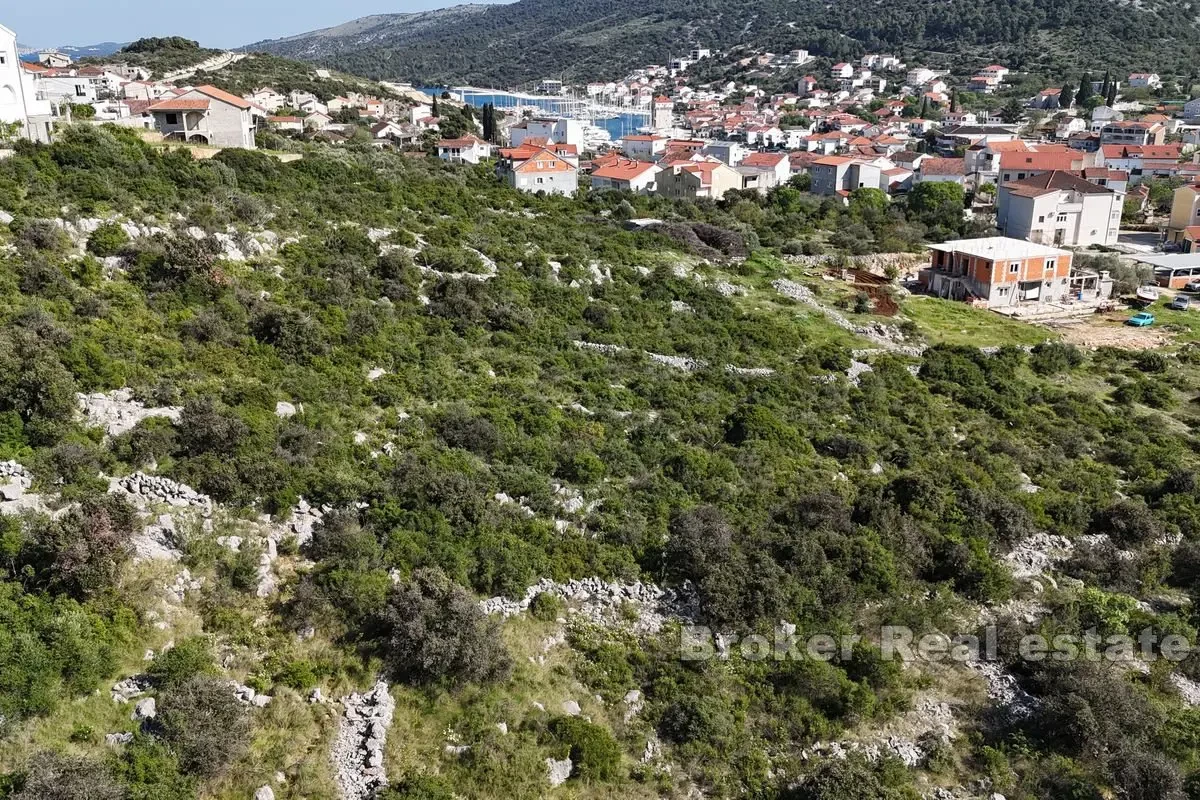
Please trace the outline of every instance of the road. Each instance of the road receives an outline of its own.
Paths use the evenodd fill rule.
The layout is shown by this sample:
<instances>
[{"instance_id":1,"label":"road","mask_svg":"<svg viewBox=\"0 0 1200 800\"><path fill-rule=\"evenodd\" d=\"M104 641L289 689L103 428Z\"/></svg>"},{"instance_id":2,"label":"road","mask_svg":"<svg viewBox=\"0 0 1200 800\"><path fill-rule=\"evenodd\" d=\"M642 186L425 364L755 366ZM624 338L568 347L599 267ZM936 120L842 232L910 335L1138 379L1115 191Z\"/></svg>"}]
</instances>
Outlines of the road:
<instances>
[{"instance_id":1,"label":"road","mask_svg":"<svg viewBox=\"0 0 1200 800\"><path fill-rule=\"evenodd\" d=\"M208 72L216 71L246 58L249 54L227 51L219 55L187 68L164 74L160 79L164 81L175 81L190 77L200 70Z\"/></svg>"},{"instance_id":2,"label":"road","mask_svg":"<svg viewBox=\"0 0 1200 800\"><path fill-rule=\"evenodd\" d=\"M1138 254L1155 252L1162 241L1161 233L1155 232L1131 231L1121 230L1118 236L1118 245Z\"/></svg>"}]
</instances>

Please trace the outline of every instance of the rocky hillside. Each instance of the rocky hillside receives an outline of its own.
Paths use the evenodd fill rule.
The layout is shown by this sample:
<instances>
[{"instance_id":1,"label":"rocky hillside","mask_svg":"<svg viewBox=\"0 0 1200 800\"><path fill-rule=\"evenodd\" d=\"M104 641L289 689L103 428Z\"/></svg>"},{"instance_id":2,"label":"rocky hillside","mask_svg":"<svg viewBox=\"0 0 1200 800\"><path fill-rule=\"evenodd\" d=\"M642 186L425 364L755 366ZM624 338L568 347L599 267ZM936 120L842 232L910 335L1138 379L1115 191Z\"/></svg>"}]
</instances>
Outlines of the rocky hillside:
<instances>
[{"instance_id":1,"label":"rocky hillside","mask_svg":"<svg viewBox=\"0 0 1200 800\"><path fill-rule=\"evenodd\" d=\"M1111 0L1048 2L1044 0L942 0L936 3L906 0L881 5L870 0L845 0L833 4L810 0L522 0L509 4L463 6L446 11L372 16L314 33L252 44L247 47L332 65L371 77L422 82L515 85L562 73L578 80L618 77L631 67L664 61L696 44L718 47L747 44L778 52L803 47L820 56L842 59L880 48L928 63L951 65L961 60L971 68L996 60L1022 70L1060 74L1070 69L1115 70L1145 69L1191 75L1200 54L1200 29L1194 5L1182 0L1156 0L1134 3Z\"/></svg>"},{"instance_id":2,"label":"rocky hillside","mask_svg":"<svg viewBox=\"0 0 1200 800\"><path fill-rule=\"evenodd\" d=\"M927 183L903 206L860 190L843 206L788 186L707 206L601 192L574 199L516 194L490 171L361 146L288 143L301 158L283 163L268 153L226 150L207 160L148 144L127 129L67 127L52 146L20 144L0 168L0 797L6 800L351 800L421 798L763 798L767 800L1033 800L1048 797L1189 800L1200 777L1200 661L1165 638L1195 643L1200 579L1200 355L1189 313L1162 310L1154 349L1081 351L1044 329L859 278L912 272L925 237L971 234L957 186ZM1024 637L1142 637L1149 648L1116 648L1099 658L1037 659ZM930 642L927 656L890 649L893 627ZM995 650L950 650L948 637L995 639ZM665 220L635 233L628 218Z\"/></svg>"}]
</instances>

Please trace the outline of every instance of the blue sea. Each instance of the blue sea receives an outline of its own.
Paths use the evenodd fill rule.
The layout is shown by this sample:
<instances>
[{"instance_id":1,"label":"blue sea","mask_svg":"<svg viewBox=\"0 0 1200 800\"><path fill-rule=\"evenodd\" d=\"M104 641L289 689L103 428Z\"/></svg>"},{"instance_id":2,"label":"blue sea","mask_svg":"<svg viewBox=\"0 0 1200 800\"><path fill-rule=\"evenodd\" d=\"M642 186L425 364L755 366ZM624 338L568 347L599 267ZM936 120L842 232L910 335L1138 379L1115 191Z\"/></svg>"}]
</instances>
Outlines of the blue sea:
<instances>
[{"instance_id":1,"label":"blue sea","mask_svg":"<svg viewBox=\"0 0 1200 800\"><path fill-rule=\"evenodd\" d=\"M457 97L461 93L469 105L479 109L490 102L498 109L513 108L519 106L535 106L543 110L549 115L563 116L569 111L571 100L559 97L543 97L501 92L464 91L460 88L422 88L422 92L439 95L444 91L449 91ZM614 141L628 134L636 133L638 129L647 126L650 121L648 114L625 113L606 119L597 119L594 124L608 131Z\"/></svg>"}]
</instances>

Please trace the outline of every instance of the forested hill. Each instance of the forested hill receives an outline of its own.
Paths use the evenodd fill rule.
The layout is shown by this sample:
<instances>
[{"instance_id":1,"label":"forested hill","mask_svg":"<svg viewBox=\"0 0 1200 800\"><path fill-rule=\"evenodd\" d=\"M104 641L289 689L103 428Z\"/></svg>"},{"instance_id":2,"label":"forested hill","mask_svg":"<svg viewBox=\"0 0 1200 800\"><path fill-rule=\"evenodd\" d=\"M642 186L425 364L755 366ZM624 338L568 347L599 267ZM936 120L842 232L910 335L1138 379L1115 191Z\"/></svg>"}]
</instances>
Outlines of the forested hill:
<instances>
[{"instance_id":1,"label":"forested hill","mask_svg":"<svg viewBox=\"0 0 1200 800\"><path fill-rule=\"evenodd\" d=\"M1058 72L1077 67L1188 73L1200 62L1200 27L1194 7L1183 0L1149 0L1135 4L1111 0L941 0L901 0L884 4L865 0L641 0L524 0L502 6L464 6L437 12L372 16L310 34L252 44L249 48L335 65L356 73L386 79L514 85L565 72L568 78L618 77L631 67L647 63L662 63L692 45L723 47L744 43L777 52L803 47L822 57L843 58L882 48L927 63L1000 61L1020 69Z\"/></svg>"}]
</instances>

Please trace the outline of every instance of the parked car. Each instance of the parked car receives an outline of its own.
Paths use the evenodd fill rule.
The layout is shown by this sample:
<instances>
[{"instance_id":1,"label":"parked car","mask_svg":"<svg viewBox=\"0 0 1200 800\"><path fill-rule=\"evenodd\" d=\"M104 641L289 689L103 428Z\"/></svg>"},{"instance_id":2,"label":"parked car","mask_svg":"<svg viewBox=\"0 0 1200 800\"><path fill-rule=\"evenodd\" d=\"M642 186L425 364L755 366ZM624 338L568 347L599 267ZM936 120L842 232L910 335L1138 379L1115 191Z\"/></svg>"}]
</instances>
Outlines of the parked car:
<instances>
[{"instance_id":1,"label":"parked car","mask_svg":"<svg viewBox=\"0 0 1200 800\"><path fill-rule=\"evenodd\" d=\"M1185 285L1184 290L1190 292L1200 292L1200 280L1193 280Z\"/></svg>"},{"instance_id":2,"label":"parked car","mask_svg":"<svg viewBox=\"0 0 1200 800\"><path fill-rule=\"evenodd\" d=\"M1129 319L1127 320L1126 324L1136 327L1147 327L1152 325L1155 320L1155 316L1148 312L1139 312Z\"/></svg>"},{"instance_id":3,"label":"parked car","mask_svg":"<svg viewBox=\"0 0 1200 800\"><path fill-rule=\"evenodd\" d=\"M1190 304L1190 298L1184 295L1176 295L1170 303L1169 302L1168 308L1181 311L1188 311Z\"/></svg>"}]
</instances>

